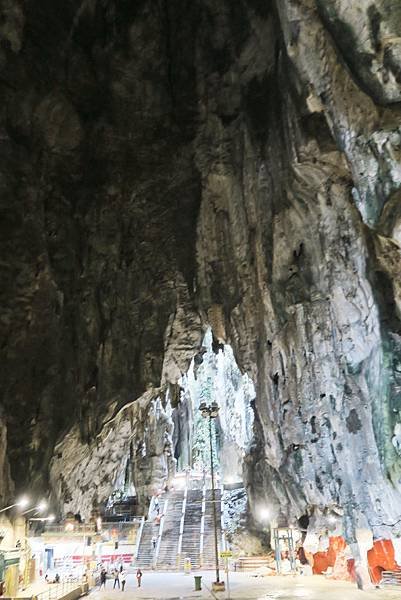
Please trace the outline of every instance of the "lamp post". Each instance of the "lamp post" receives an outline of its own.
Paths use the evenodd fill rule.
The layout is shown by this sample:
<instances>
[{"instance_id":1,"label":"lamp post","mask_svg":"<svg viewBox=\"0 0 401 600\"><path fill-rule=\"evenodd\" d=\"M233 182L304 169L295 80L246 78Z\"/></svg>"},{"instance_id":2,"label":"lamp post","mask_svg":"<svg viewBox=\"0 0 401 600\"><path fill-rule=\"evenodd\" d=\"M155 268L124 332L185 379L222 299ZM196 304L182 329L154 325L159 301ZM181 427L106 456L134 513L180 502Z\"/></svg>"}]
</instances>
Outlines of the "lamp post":
<instances>
[{"instance_id":1,"label":"lamp post","mask_svg":"<svg viewBox=\"0 0 401 600\"><path fill-rule=\"evenodd\" d=\"M216 569L216 583L218 589L224 589L224 581L220 583L218 545L217 520L216 504L216 500L214 480L213 448L212 433L212 419L217 418L219 411L218 403L214 402L207 406L206 402L202 402L199 407L202 417L209 419L209 432L210 452L212 495L214 530L215 561Z\"/></svg>"}]
</instances>

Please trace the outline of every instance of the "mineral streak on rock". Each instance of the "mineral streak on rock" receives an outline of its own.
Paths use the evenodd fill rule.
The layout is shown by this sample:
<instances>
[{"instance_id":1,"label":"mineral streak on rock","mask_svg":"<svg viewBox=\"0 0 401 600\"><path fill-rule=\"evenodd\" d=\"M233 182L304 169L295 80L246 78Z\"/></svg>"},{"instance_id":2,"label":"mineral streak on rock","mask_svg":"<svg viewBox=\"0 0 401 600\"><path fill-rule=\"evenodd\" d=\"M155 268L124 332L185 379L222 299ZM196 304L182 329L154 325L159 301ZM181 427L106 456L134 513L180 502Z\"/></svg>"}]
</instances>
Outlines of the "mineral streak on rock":
<instances>
[{"instance_id":1,"label":"mineral streak on rock","mask_svg":"<svg viewBox=\"0 0 401 600\"><path fill-rule=\"evenodd\" d=\"M0 124L2 366L0 383L7 430L7 456L1 457L18 490L29 480L36 491L48 490L68 504L72 497L103 501L115 476L101 472L100 463L120 464L132 431L142 440L150 413L140 408L173 387L199 349L206 322L211 322L217 344L231 343L240 366L256 385L254 445L245 462L251 511L263 497L293 520L310 513L310 529L318 529L329 509L340 511L347 540L355 541L355 530L367 528L378 537L389 537L401 512L399 434L401 419L400 269L400 80L399 2L376 0L352 3L346 0L220 0L109 2L74 0L63 7L47 0L5 3L0 26L1 105ZM160 447L142 457L160 480ZM73 467L85 458L88 472L101 478L80 479ZM11 480L2 479L3 497L10 493Z\"/></svg>"}]
</instances>

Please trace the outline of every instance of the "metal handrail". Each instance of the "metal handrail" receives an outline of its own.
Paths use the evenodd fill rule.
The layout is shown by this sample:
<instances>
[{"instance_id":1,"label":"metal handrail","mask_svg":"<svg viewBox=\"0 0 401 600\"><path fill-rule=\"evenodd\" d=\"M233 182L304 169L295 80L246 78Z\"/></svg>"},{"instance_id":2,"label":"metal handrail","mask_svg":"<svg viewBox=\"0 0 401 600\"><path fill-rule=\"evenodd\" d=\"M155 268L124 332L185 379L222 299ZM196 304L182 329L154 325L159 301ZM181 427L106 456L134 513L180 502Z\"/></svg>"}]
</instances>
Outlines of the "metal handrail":
<instances>
[{"instance_id":1,"label":"metal handrail","mask_svg":"<svg viewBox=\"0 0 401 600\"><path fill-rule=\"evenodd\" d=\"M221 498L220 496L221 504L221 508L220 506L221 514L221 531L222 545L221 547L224 552L227 548L226 547L225 524L224 519L224 499L223 494L224 496L224 489L222 484L221 486L221 492L220 490Z\"/></svg>"},{"instance_id":2,"label":"metal handrail","mask_svg":"<svg viewBox=\"0 0 401 600\"><path fill-rule=\"evenodd\" d=\"M145 521L145 517L142 517L137 536L136 542L136 546L134 556L134 560L136 561L138 557L139 550L142 534Z\"/></svg>"},{"instance_id":3,"label":"metal handrail","mask_svg":"<svg viewBox=\"0 0 401 600\"><path fill-rule=\"evenodd\" d=\"M204 542L205 521L206 503L206 485L203 486L202 495L202 514L201 518L200 539L200 545L199 549L200 561L200 567L204 566L203 565Z\"/></svg>"},{"instance_id":4,"label":"metal handrail","mask_svg":"<svg viewBox=\"0 0 401 600\"><path fill-rule=\"evenodd\" d=\"M95 533L95 529L96 529L94 524L77 524L79 523L73 525L73 528L69 529L66 529L66 525L46 525L44 533L63 533L68 534L77 533L81 534L88 533Z\"/></svg>"},{"instance_id":5,"label":"metal handrail","mask_svg":"<svg viewBox=\"0 0 401 600\"><path fill-rule=\"evenodd\" d=\"M155 501L155 496L152 495L151 500L149 504L148 513L148 519L150 519L153 513L153 509Z\"/></svg>"},{"instance_id":6,"label":"metal handrail","mask_svg":"<svg viewBox=\"0 0 401 600\"><path fill-rule=\"evenodd\" d=\"M81 587L81 584L74 582L63 582L56 584L48 584L48 589L35 595L36 600L57 600L63 597L72 591Z\"/></svg>"},{"instance_id":7,"label":"metal handrail","mask_svg":"<svg viewBox=\"0 0 401 600\"><path fill-rule=\"evenodd\" d=\"M101 531L97 531L96 525L93 523L74 523L72 529L66 529L66 524L60 525L46 525L44 533L62 533L67 535L72 534L90 534L101 533ZM136 523L141 523L143 516L133 516L120 521L108 521L106 520L102 521L102 527L106 529L111 527L115 528L122 529Z\"/></svg>"},{"instance_id":8,"label":"metal handrail","mask_svg":"<svg viewBox=\"0 0 401 600\"><path fill-rule=\"evenodd\" d=\"M163 506L163 509L160 521L159 532L157 542L157 544L153 561L153 567L155 570L157 563L160 548L162 535L163 531L165 518L168 507L168 499L166 499Z\"/></svg>"},{"instance_id":9,"label":"metal handrail","mask_svg":"<svg viewBox=\"0 0 401 600\"><path fill-rule=\"evenodd\" d=\"M185 487L182 507L182 511L180 524L179 537L177 551L176 564L177 562L177 569L179 568L180 558L181 558L182 542L183 533L186 507L188 489L189 488Z\"/></svg>"}]
</instances>

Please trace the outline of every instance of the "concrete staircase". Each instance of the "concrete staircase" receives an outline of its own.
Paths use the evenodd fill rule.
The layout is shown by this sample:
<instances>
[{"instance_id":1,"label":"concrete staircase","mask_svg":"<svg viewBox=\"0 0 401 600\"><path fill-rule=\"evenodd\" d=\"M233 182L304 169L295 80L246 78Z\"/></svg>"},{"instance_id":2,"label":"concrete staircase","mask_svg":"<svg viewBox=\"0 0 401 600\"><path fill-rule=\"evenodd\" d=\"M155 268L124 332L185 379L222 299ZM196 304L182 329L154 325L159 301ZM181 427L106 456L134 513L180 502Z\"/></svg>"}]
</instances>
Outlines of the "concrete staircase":
<instances>
[{"instance_id":1,"label":"concrete staircase","mask_svg":"<svg viewBox=\"0 0 401 600\"><path fill-rule=\"evenodd\" d=\"M179 557L178 567L181 571L184 567L185 559L190 557L191 563L191 568L194 569L201 567L200 554L201 524L202 518L202 507L203 493L202 489L193 489L187 491L187 498L182 539L181 553Z\"/></svg>"},{"instance_id":2,"label":"concrete staircase","mask_svg":"<svg viewBox=\"0 0 401 600\"><path fill-rule=\"evenodd\" d=\"M180 531L180 526L182 515L184 499L184 491L172 491L167 494L168 504L168 509L164 518L163 528L157 560L156 567L159 570L175 570L177 567L177 556Z\"/></svg>"},{"instance_id":3,"label":"concrete staircase","mask_svg":"<svg viewBox=\"0 0 401 600\"><path fill-rule=\"evenodd\" d=\"M144 570L150 569L153 567L154 557L154 550L152 544L152 538L157 537L158 533L158 526L151 522L147 521L144 525L142 531L138 554L135 562L135 566Z\"/></svg>"},{"instance_id":4,"label":"concrete staircase","mask_svg":"<svg viewBox=\"0 0 401 600\"><path fill-rule=\"evenodd\" d=\"M214 525L213 511L212 490L206 490L205 499L204 531L203 542L202 567L204 569L213 569L215 566L215 548ZM221 493L220 489L215 489L216 505L217 526L218 542L218 551L222 551L221 519ZM219 563L223 568L223 560L219 559Z\"/></svg>"},{"instance_id":5,"label":"concrete staircase","mask_svg":"<svg viewBox=\"0 0 401 600\"><path fill-rule=\"evenodd\" d=\"M265 568L272 564L272 556L241 556L236 560L235 567L235 571L255 571L262 568Z\"/></svg>"},{"instance_id":6,"label":"concrete staircase","mask_svg":"<svg viewBox=\"0 0 401 600\"><path fill-rule=\"evenodd\" d=\"M160 505L166 508L160 511L163 516L160 526L149 520L144 524L140 541L136 565L142 569L173 570L184 570L186 557L191 560L191 569L215 569L215 547L212 490L198 487L198 489L174 490L164 495ZM215 489L218 544L218 551L222 550L221 519L221 489ZM152 537L157 538L157 548L153 550L152 543ZM223 567L223 559L218 562Z\"/></svg>"}]
</instances>

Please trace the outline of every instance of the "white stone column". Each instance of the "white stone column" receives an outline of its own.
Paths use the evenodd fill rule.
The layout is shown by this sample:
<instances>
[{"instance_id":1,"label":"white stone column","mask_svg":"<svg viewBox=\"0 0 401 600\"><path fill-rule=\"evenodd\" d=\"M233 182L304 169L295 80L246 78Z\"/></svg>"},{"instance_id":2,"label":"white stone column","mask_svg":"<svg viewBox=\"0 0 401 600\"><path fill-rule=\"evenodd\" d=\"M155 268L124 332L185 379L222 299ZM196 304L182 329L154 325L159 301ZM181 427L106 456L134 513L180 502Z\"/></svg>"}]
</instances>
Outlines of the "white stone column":
<instances>
[{"instance_id":1,"label":"white stone column","mask_svg":"<svg viewBox=\"0 0 401 600\"><path fill-rule=\"evenodd\" d=\"M352 551L355 561L355 571L357 575L357 579L358 587L365 589L369 589L374 587L369 574L368 557L368 552L373 546L373 535L370 530L363 528L359 528L355 530L356 544L351 544Z\"/></svg>"}]
</instances>

